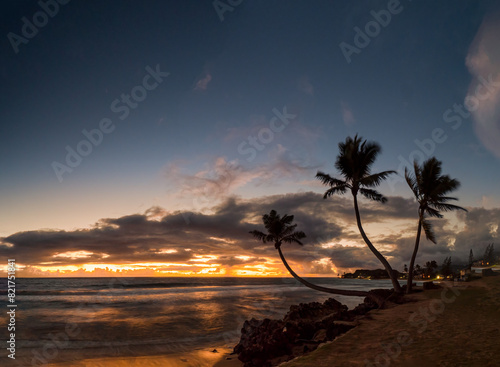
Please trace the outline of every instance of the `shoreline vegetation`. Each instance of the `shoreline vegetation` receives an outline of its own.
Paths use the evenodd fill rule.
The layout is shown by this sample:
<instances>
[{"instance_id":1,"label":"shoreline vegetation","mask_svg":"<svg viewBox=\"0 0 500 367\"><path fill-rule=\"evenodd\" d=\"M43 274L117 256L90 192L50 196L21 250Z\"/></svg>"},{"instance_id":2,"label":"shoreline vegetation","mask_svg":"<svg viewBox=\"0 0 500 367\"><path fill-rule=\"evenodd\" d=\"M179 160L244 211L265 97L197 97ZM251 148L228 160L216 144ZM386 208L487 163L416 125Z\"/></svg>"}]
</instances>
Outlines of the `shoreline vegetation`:
<instances>
[{"instance_id":1,"label":"shoreline vegetation","mask_svg":"<svg viewBox=\"0 0 500 367\"><path fill-rule=\"evenodd\" d=\"M372 270L362 269L358 269L353 273L344 273L341 277L341 278L350 279L390 279L390 278L385 270L386 269L378 269ZM398 279L401 279L400 273L395 270Z\"/></svg>"}]
</instances>

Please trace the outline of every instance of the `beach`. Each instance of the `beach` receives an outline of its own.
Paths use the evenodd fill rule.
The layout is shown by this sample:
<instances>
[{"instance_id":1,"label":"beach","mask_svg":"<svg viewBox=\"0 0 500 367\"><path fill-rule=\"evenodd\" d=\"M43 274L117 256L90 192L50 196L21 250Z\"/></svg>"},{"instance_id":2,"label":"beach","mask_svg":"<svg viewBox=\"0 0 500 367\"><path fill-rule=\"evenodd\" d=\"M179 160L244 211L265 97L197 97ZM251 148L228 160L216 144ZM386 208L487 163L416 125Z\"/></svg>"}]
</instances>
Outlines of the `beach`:
<instances>
[{"instance_id":1,"label":"beach","mask_svg":"<svg viewBox=\"0 0 500 367\"><path fill-rule=\"evenodd\" d=\"M288 311L291 305L303 302L324 302L331 295L312 290L299 284L292 278L241 278L189 277L138 278L32 278L19 280L17 296L16 366L90 366L133 365L192 366L209 367L219 362L228 363L237 363L237 355L230 356L233 347L238 343L242 326L246 319L281 318ZM316 283L331 287L365 290L376 288L391 288L390 280L373 281L357 279L315 278ZM339 297L339 301L353 307L363 300L358 297ZM0 316L1 323L6 324L7 314Z\"/></svg>"},{"instance_id":2,"label":"beach","mask_svg":"<svg viewBox=\"0 0 500 367\"><path fill-rule=\"evenodd\" d=\"M381 310L372 310L356 327L340 337L309 354L282 365L284 367L341 367L403 366L415 367L420 366L438 366L445 367L468 366L500 366L500 358L498 348L500 341L500 277L496 276L454 285L451 281L443 284L445 288L417 293L409 296L412 302Z\"/></svg>"},{"instance_id":3,"label":"beach","mask_svg":"<svg viewBox=\"0 0 500 367\"><path fill-rule=\"evenodd\" d=\"M408 302L379 310L373 310L359 320L356 327L308 354L283 364L288 367L315 366L422 366L499 366L497 347L500 343L500 277L489 277L470 282L443 282L440 289L422 291L406 296ZM198 337L180 344L182 334L177 329L177 335L168 332L168 328L158 328L165 334L163 339L138 340L145 335L140 333L141 327L135 334L117 335L125 330L119 323L115 313L115 324L107 324L104 317L98 327L91 323L79 324L83 331L56 352L48 350L54 357L46 361L48 366L61 367L81 366L86 367L136 366L199 367L234 367L243 365L231 351L238 341L243 318L237 320L238 326L230 325L234 330L224 338L221 330L212 338L206 338L206 332L198 327ZM318 296L320 301L330 297L316 292L311 293L291 282L286 287L286 302L270 314L254 310L245 317L262 317L281 318L287 312L290 302L298 303L303 298ZM218 294L228 292L220 303L236 299L235 286L241 292L260 294L269 292L273 284L259 284L254 280L236 286L230 282L226 284L224 290L218 289ZM21 340L16 366L43 365L43 354L33 363L34 351L44 352L40 347L40 340ZM56 336L58 328L47 329L40 320L34 327ZM33 308L32 312L42 315L55 315L39 304L40 309ZM193 296L200 297L201 292L208 292L210 286L201 291L198 285L186 293L193 292ZM156 317L150 320L144 315L150 328L157 321ZM100 334L93 337L93 343L84 338L92 338L91 330ZM178 313L177 322L187 321ZM172 293L167 293L160 297L172 298ZM55 296L51 302L58 302L60 309L60 301ZM143 284L144 280L139 283L129 280L129 284ZM124 308L130 313L130 307L119 303ZM356 284L357 280L350 280L348 284ZM104 314L113 312L100 310ZM24 297L25 304L30 297ZM188 306L186 312L193 312ZM126 322L134 324L129 318ZM106 325L112 330L105 330Z\"/></svg>"},{"instance_id":4,"label":"beach","mask_svg":"<svg viewBox=\"0 0 500 367\"><path fill-rule=\"evenodd\" d=\"M232 348L227 348L221 347L215 352L206 349L177 354L157 355L150 356L93 358L81 360L58 363L50 363L49 366L54 367L210 367L214 366L223 367L234 367L243 365L235 355L230 355Z\"/></svg>"}]
</instances>

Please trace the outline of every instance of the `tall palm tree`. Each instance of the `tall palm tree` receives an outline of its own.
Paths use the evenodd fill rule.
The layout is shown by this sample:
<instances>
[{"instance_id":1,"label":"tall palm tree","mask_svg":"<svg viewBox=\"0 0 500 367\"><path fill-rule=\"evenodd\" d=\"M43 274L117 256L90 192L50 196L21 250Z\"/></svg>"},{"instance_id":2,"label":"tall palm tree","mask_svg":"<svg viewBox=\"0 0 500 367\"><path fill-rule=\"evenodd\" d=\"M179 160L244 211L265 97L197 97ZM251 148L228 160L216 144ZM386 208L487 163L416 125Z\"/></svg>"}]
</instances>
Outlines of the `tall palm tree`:
<instances>
[{"instance_id":1,"label":"tall palm tree","mask_svg":"<svg viewBox=\"0 0 500 367\"><path fill-rule=\"evenodd\" d=\"M393 171L385 171L378 173L371 173L371 167L382 148L377 143L364 141L357 135L353 138L349 137L343 142L339 143L339 154L336 160L335 166L344 179L339 179L332 177L328 174L319 171L316 176L322 183L330 187L324 194L325 199L335 194L345 194L349 189L354 199L354 209L358 228L363 239L372 252L383 265L389 276L392 282L395 292L401 293L402 289L397 279L397 275L385 257L376 249L368 238L362 226L358 202L358 193L368 199L382 203L387 202L387 198L372 188L379 186L390 174L396 173Z\"/></svg>"},{"instance_id":2,"label":"tall palm tree","mask_svg":"<svg viewBox=\"0 0 500 367\"><path fill-rule=\"evenodd\" d=\"M294 216L285 214L282 218L275 210L271 210L270 214L265 214L262 218L267 234L257 230L249 231L255 238L264 243L270 242L274 242L275 247L278 251L281 259L286 268L293 277L301 283L310 288L320 291L335 294L350 296L371 297L379 306L384 302L371 293L364 291L358 291L328 288L316 285L309 282L302 278L293 271L287 262L282 252L281 247L282 243L295 243L302 246L301 239L306 237L305 233L301 231L296 231L297 224L292 224Z\"/></svg>"},{"instance_id":3,"label":"tall palm tree","mask_svg":"<svg viewBox=\"0 0 500 367\"><path fill-rule=\"evenodd\" d=\"M423 228L426 238L431 242L436 243L436 239L431 224L428 220L428 217L442 218L443 216L440 211L448 212L449 211L461 210L468 211L459 206L448 203L459 199L447 196L447 194L459 188L460 184L458 180L452 179L447 175L441 175L442 169L441 167L442 163L433 156L420 165L414 160L414 172L410 174L409 169L405 168L405 178L415 197L419 205L418 212L418 225L416 238L413 252L410 263L406 290L409 294L412 289L413 272L415 259L418 252L422 228Z\"/></svg>"}]
</instances>

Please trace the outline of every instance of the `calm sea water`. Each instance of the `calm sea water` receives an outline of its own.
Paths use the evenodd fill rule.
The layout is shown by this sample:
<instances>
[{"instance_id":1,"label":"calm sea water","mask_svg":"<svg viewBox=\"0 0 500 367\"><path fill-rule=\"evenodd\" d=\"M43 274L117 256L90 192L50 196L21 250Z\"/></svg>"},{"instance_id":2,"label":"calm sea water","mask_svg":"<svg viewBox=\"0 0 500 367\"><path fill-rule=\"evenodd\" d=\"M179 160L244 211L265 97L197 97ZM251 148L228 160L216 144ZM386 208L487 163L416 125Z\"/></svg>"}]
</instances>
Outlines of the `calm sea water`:
<instances>
[{"instance_id":1,"label":"calm sea water","mask_svg":"<svg viewBox=\"0 0 500 367\"><path fill-rule=\"evenodd\" d=\"M96 356L117 356L186 353L198 348L211 348L219 346L233 347L238 341L242 324L247 318L281 318L288 310L290 305L302 302L323 301L332 296L353 309L363 298L336 296L315 291L303 286L292 278L63 278L17 279L16 299L18 307L16 314L16 361L14 365L37 365L35 356L40 355L39 361L50 359L50 363L72 359L76 360ZM313 278L309 280L320 285L347 289L366 290L377 288L391 288L390 280L369 280L326 278ZM2 326L8 324L6 312L2 312L0 318ZM7 332L5 327L1 330L2 340L7 340ZM6 280L2 279L0 285L5 296ZM57 353L49 349L58 342Z\"/></svg>"}]
</instances>

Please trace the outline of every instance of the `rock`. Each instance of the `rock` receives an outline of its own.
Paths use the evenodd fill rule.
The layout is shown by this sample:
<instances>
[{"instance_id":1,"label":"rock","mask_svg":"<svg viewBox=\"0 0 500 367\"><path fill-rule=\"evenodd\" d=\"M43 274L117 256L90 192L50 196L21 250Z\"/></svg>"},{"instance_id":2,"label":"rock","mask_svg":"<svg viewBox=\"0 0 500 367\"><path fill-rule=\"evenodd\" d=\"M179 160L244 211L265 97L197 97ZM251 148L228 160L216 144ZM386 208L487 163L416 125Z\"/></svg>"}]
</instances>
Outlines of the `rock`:
<instances>
[{"instance_id":1,"label":"rock","mask_svg":"<svg viewBox=\"0 0 500 367\"><path fill-rule=\"evenodd\" d=\"M245 366L265 366L264 362L276 357L288 354L291 350L291 343L286 333L283 332L283 321L267 319L261 320L252 319L249 321L245 321L241 333L242 333L240 341L233 351L238 354L238 359L245 363Z\"/></svg>"},{"instance_id":2,"label":"rock","mask_svg":"<svg viewBox=\"0 0 500 367\"><path fill-rule=\"evenodd\" d=\"M213 349L215 350L212 350L212 353L218 353L217 349Z\"/></svg>"},{"instance_id":3,"label":"rock","mask_svg":"<svg viewBox=\"0 0 500 367\"><path fill-rule=\"evenodd\" d=\"M317 331L313 337L312 340L318 342L323 342L327 340L327 330L325 329L321 329Z\"/></svg>"},{"instance_id":4,"label":"rock","mask_svg":"<svg viewBox=\"0 0 500 367\"><path fill-rule=\"evenodd\" d=\"M428 282L423 282L423 290L438 289L442 287L436 284L432 282L434 281L426 281Z\"/></svg>"},{"instance_id":5,"label":"rock","mask_svg":"<svg viewBox=\"0 0 500 367\"><path fill-rule=\"evenodd\" d=\"M258 320L253 318L244 322L239 343L235 347L233 353L238 354L238 359L243 362L245 367L264 367L273 366L315 349L321 344L331 340L351 329L357 324L356 320L378 306L371 298L367 297L362 303L352 310L348 310L347 306L331 298L322 303L316 302L291 306L289 311L282 320L274 320L270 319ZM391 290L377 290L372 292L381 298L386 299L392 294Z\"/></svg>"},{"instance_id":6,"label":"rock","mask_svg":"<svg viewBox=\"0 0 500 367\"><path fill-rule=\"evenodd\" d=\"M240 341L233 351L238 354L238 358L244 363L245 367L266 366L269 361L285 361L291 359L298 349L298 354L303 354L305 350L310 351L316 349L319 343L329 340L350 328L344 325L335 325L334 320L343 318L348 311L347 307L334 299L328 299L323 303L315 302L291 306L289 311L282 320L273 320L269 319L259 320L253 319L245 321L241 333Z\"/></svg>"},{"instance_id":7,"label":"rock","mask_svg":"<svg viewBox=\"0 0 500 367\"><path fill-rule=\"evenodd\" d=\"M347 311L347 307L334 299L330 298L322 304L318 302L314 302L306 304L292 305L289 312L285 316L283 320L285 323L289 322L315 319L316 320L335 313L341 313Z\"/></svg>"}]
</instances>

